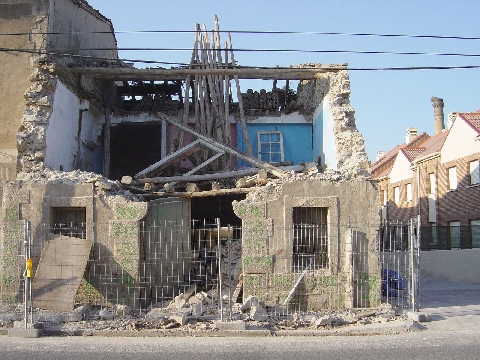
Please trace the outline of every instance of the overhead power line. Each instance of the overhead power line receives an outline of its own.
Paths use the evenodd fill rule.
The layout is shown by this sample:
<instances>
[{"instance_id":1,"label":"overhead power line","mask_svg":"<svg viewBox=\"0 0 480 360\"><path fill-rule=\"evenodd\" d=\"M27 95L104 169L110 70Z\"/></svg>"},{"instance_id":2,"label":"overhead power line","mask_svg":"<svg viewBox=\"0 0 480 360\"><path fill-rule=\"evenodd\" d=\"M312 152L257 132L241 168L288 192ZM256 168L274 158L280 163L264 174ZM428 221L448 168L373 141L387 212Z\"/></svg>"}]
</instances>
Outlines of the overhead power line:
<instances>
[{"instance_id":1,"label":"overhead power line","mask_svg":"<svg viewBox=\"0 0 480 360\"><path fill-rule=\"evenodd\" d=\"M17 52L44 55L67 57L78 59L85 59L103 61L117 61L137 63L170 65L183 66L193 65L191 64L176 62L170 62L151 60L138 59L118 58L98 57L90 55L80 55L63 53L49 52L36 50L20 49L0 48L0 52ZM462 66L453 65L451 66L417 66L395 67L347 67L347 71L404 71L427 70L443 70L466 69L479 69L480 65L460 65ZM243 68L263 68L268 69L269 67L240 66ZM275 67L280 69L284 68L289 70L289 67ZM202 64L198 64L198 66L202 66Z\"/></svg>"},{"instance_id":2,"label":"overhead power line","mask_svg":"<svg viewBox=\"0 0 480 360\"><path fill-rule=\"evenodd\" d=\"M380 33L341 32L326 32L292 31L280 31L244 30L221 30L220 33L243 34L250 34L255 35L259 34L272 35L310 35L333 36L345 36L368 37L408 38L433 39L464 40L480 40L480 37L472 36L442 35L402 34ZM93 31L91 32L22 32L0 33L0 36L42 35L56 35L79 34L111 34L111 31ZM132 30L126 31L114 31L115 34L192 34L196 32L195 30Z\"/></svg>"},{"instance_id":3,"label":"overhead power line","mask_svg":"<svg viewBox=\"0 0 480 360\"><path fill-rule=\"evenodd\" d=\"M472 54L460 53L446 53L424 52L406 52L362 50L333 50L311 49L258 49L236 48L232 48L233 52L259 52L257 53L265 52L269 53L273 52L284 53L339 53L356 54L379 55L412 55L431 56L454 57L480 57L480 54L470 53ZM63 51L144 51L163 51L167 52L178 51L185 51L192 52L192 48L165 48L161 47L149 48L137 48L131 47L107 48L99 47L97 48L73 48L51 49L49 51L53 53ZM0 48L3 51L37 51L32 49Z\"/></svg>"}]
</instances>

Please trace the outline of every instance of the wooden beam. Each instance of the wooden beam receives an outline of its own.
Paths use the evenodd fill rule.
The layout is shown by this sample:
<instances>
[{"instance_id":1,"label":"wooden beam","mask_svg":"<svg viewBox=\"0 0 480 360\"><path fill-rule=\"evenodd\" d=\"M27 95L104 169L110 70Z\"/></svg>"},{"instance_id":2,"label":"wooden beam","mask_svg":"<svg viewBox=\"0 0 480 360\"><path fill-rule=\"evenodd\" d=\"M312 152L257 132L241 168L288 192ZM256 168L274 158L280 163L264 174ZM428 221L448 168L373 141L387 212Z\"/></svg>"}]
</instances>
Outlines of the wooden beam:
<instances>
[{"instance_id":1,"label":"wooden beam","mask_svg":"<svg viewBox=\"0 0 480 360\"><path fill-rule=\"evenodd\" d=\"M199 133L172 120L166 115L159 112L155 114L161 119L195 136L199 139L203 140L208 143L215 147L225 151L238 157L248 162L252 165L256 167L265 169L272 174L278 177L283 177L285 174L285 172L276 167L273 166L258 159L251 157L244 153L227 146L216 141Z\"/></svg>"},{"instance_id":2,"label":"wooden beam","mask_svg":"<svg viewBox=\"0 0 480 360\"><path fill-rule=\"evenodd\" d=\"M212 174L192 175L186 176L187 175L165 177L143 178L135 181L140 184L149 183L161 184L173 182L188 181L188 182L203 181L207 181L230 178L239 177L250 176L258 173L259 169L255 168L250 168L250 169L234 171L214 173ZM132 179L128 177L125 177L125 183L131 183ZM123 183L123 177L122 180Z\"/></svg>"},{"instance_id":3,"label":"wooden beam","mask_svg":"<svg viewBox=\"0 0 480 360\"><path fill-rule=\"evenodd\" d=\"M109 80L184 80L189 76L206 76L208 75L238 77L238 79L267 79L280 80L302 80L315 79L319 73L334 72L348 69L346 65L332 65L328 66L305 68L244 68L240 67L236 68L216 68L204 69L200 68L164 69L152 69L118 68L86 67L76 67L70 68L67 70L75 74L86 75L95 78Z\"/></svg>"},{"instance_id":4,"label":"wooden beam","mask_svg":"<svg viewBox=\"0 0 480 360\"><path fill-rule=\"evenodd\" d=\"M168 195L168 196L184 198L197 198L202 197L219 196L224 195L241 194L245 194L256 190L256 188L233 188L231 189L225 189L205 191L193 192L178 192L166 193L158 192L152 193L157 195L164 196Z\"/></svg>"}]
</instances>

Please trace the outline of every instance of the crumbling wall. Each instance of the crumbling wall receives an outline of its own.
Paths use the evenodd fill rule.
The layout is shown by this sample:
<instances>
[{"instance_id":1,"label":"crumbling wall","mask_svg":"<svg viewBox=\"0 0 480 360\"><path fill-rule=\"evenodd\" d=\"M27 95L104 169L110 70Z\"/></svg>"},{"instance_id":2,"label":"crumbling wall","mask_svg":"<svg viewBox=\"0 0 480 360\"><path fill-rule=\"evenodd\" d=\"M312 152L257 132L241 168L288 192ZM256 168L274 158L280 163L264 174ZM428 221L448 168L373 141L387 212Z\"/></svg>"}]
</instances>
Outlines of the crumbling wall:
<instances>
[{"instance_id":1,"label":"crumbling wall","mask_svg":"<svg viewBox=\"0 0 480 360\"><path fill-rule=\"evenodd\" d=\"M365 271L362 279L368 286L362 288L362 298L370 307L379 305L381 283L376 242L376 232L379 219L376 204L376 185L370 181L358 179L353 181L337 181L291 177L277 182L273 182L247 195L245 200L233 203L235 213L242 219L243 234L242 238L243 290L244 298L253 295L262 299L270 306L283 303L299 278L301 273L292 269L293 245L292 208L297 207L316 207L328 209L328 267L308 271L294 294L298 305L303 310L316 310L338 308L349 308L355 305L352 260L354 255L350 233L352 229L364 233L368 242L368 255L362 264ZM326 175L319 174L323 179Z\"/></svg>"},{"instance_id":2,"label":"crumbling wall","mask_svg":"<svg viewBox=\"0 0 480 360\"><path fill-rule=\"evenodd\" d=\"M326 120L318 126L323 126L323 136L328 138L331 134L334 136L335 152L335 164L330 167L344 174L348 173L356 175L366 175L369 164L368 157L365 150L364 139L362 135L357 131L354 113L355 112L350 103L350 82L348 72L345 68L345 70L336 70L319 74L315 80L307 80L303 81L299 84L297 96L297 105L302 113L312 121L315 113L322 112L318 110L323 106L330 113L324 116L331 116L333 123L331 126Z\"/></svg>"},{"instance_id":3,"label":"crumbling wall","mask_svg":"<svg viewBox=\"0 0 480 360\"><path fill-rule=\"evenodd\" d=\"M48 125L48 120L52 112L54 95L57 81L54 75L54 69L53 64L43 61L39 61L32 74L29 78L30 82L26 89L25 94L26 105L21 125L17 134L17 140L18 162L20 171L29 172L41 171L43 169L46 152L46 132Z\"/></svg>"},{"instance_id":4,"label":"crumbling wall","mask_svg":"<svg viewBox=\"0 0 480 360\"><path fill-rule=\"evenodd\" d=\"M3 204L3 213L5 220L2 226L0 256L1 300L5 303L13 303L19 300L19 288L24 268L23 247L23 218L31 222L32 246L32 256L35 272L44 244L53 234L51 227L53 220L53 208L84 208L86 216L85 238L93 242L89 265L84 276L89 282L83 284L95 289L103 299L118 299L123 303L138 307L138 298L134 299L130 288L139 283L139 221L146 215L147 203L135 201L134 197L120 191L118 183L110 181L96 174L76 172L70 173L44 170L40 173L28 173L23 180L17 180L6 183ZM83 273L73 275L84 277ZM119 284L114 280L121 279Z\"/></svg>"},{"instance_id":5,"label":"crumbling wall","mask_svg":"<svg viewBox=\"0 0 480 360\"><path fill-rule=\"evenodd\" d=\"M12 51L0 51L1 72L0 95L0 196L2 196L3 181L15 179L17 171L17 157L16 134L21 122L25 107L24 93L29 83L29 77L33 71L36 54ZM0 47L7 49L37 49L42 48L44 41L44 36L31 34L31 31L40 32L46 32L46 19L45 15L47 8L45 1L25 0L21 2L0 1L0 27L3 33L22 33L26 35L10 36L0 36Z\"/></svg>"}]
</instances>

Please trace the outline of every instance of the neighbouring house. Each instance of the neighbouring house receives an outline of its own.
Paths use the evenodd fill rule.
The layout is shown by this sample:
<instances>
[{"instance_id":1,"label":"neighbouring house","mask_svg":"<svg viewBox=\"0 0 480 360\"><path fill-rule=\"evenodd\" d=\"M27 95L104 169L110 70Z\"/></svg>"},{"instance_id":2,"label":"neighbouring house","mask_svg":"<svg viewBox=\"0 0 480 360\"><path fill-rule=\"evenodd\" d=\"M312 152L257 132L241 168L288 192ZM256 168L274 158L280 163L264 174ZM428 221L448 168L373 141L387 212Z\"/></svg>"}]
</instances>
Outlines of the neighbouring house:
<instances>
[{"instance_id":1,"label":"neighbouring house","mask_svg":"<svg viewBox=\"0 0 480 360\"><path fill-rule=\"evenodd\" d=\"M370 168L373 177L379 180L379 202L382 220L390 222L419 219L421 250L473 249L473 252L453 253L436 252L428 254L422 251L421 266L424 273L477 282L474 273L459 265L478 266L475 258L480 247L480 209L473 205L480 194L480 170L479 166L480 154L480 112L449 114L448 129L443 128L443 100L435 97L432 100L435 112L435 135L431 136L424 133L419 135L414 127L407 129L406 143L398 146L379 158ZM400 226L394 231L403 232L404 228ZM433 256L446 256L441 258L434 260ZM458 259L457 256L463 256L463 260ZM383 247L389 247L386 242Z\"/></svg>"},{"instance_id":2,"label":"neighbouring house","mask_svg":"<svg viewBox=\"0 0 480 360\"><path fill-rule=\"evenodd\" d=\"M303 309L342 308L375 305L379 303L380 285L376 240L378 217L376 206L376 182L370 179L363 138L357 130L349 98L350 84L346 65L298 65L286 68L257 69L237 67L232 51L227 58L206 56L204 43L211 34L197 30L190 66L168 69L138 69L118 59L112 22L82 0L25 0L20 4L0 0L0 26L16 34L0 40L1 46L12 50L0 52L1 78L0 119L2 194L1 301L18 302L21 291L25 234L30 235L34 268L34 301L37 307L64 311L73 308L76 299L104 304L119 303L142 307L165 301L193 287L206 288L219 276L218 254L223 251L218 223L209 228L196 225L214 219L243 230L234 240L240 249L236 273L234 287L239 281L244 297L256 294L271 305L283 304L289 291L305 270L307 285L297 290L295 303ZM272 89L240 93L241 79L267 79ZM238 98L233 102L230 89L234 81ZM289 81L300 81L298 88L292 90ZM198 65L207 58L211 66Z\"/></svg>"}]
</instances>

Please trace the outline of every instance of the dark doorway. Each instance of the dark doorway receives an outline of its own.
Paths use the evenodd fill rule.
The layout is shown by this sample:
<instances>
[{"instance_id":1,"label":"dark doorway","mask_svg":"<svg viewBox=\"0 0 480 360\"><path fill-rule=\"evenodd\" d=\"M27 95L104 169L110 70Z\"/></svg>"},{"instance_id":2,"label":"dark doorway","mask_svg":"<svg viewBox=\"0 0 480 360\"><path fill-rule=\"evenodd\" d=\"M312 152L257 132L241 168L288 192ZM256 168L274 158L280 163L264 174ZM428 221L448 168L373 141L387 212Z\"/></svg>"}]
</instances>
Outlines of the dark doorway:
<instances>
[{"instance_id":1,"label":"dark doorway","mask_svg":"<svg viewBox=\"0 0 480 360\"><path fill-rule=\"evenodd\" d=\"M192 219L214 219L219 218L222 225L227 226L227 224L234 226L241 226L241 219L237 217L233 211L232 202L235 200L240 201L245 199L245 194L240 194L236 195L227 195L206 197L192 198L191 203L191 213Z\"/></svg>"},{"instance_id":2,"label":"dark doorway","mask_svg":"<svg viewBox=\"0 0 480 360\"><path fill-rule=\"evenodd\" d=\"M120 124L112 127L111 132L111 141L110 178L114 180L119 180L124 176L132 176L151 165L161 160L161 123L130 123L128 124Z\"/></svg>"}]
</instances>

